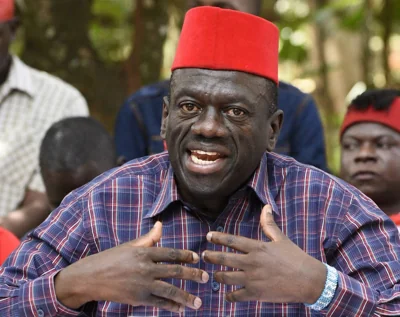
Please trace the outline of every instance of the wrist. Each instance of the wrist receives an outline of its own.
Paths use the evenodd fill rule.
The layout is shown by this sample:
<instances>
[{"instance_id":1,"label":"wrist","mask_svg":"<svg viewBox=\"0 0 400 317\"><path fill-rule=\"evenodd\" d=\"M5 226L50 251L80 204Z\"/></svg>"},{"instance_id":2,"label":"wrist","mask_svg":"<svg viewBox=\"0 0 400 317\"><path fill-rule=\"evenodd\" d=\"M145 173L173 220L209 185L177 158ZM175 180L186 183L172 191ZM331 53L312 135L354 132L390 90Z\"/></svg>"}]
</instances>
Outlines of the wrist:
<instances>
[{"instance_id":1,"label":"wrist","mask_svg":"<svg viewBox=\"0 0 400 317\"><path fill-rule=\"evenodd\" d=\"M327 278L327 267L321 262L313 258L313 264L308 271L314 275L307 280L306 287L307 290L305 299L303 303L311 305L317 301L323 292L325 287L325 283Z\"/></svg>"},{"instance_id":2,"label":"wrist","mask_svg":"<svg viewBox=\"0 0 400 317\"><path fill-rule=\"evenodd\" d=\"M85 290L85 283L83 280L82 276L75 276L73 267L70 266L60 271L55 277L54 280L54 284L56 296L58 301L63 305L68 308L76 310L83 305L92 300L86 296L91 293Z\"/></svg>"}]
</instances>

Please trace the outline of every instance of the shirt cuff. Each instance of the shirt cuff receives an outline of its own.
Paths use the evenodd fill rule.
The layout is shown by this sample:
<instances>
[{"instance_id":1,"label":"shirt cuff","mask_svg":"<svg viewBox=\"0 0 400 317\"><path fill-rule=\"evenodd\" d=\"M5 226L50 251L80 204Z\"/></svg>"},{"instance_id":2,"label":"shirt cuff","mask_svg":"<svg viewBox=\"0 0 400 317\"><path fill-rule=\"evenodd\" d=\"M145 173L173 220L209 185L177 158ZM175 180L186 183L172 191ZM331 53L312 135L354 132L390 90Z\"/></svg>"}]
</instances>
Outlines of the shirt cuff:
<instances>
[{"instance_id":1,"label":"shirt cuff","mask_svg":"<svg viewBox=\"0 0 400 317\"><path fill-rule=\"evenodd\" d=\"M60 272L58 271L52 273L35 279L31 281L28 281L20 286L20 308L19 306L20 316L50 317L61 316L72 317L79 316L80 312L68 308L63 305L57 300L54 283L54 277Z\"/></svg>"},{"instance_id":2,"label":"shirt cuff","mask_svg":"<svg viewBox=\"0 0 400 317\"><path fill-rule=\"evenodd\" d=\"M330 303L322 312L327 316L380 316L376 313L377 305L377 294L371 288L357 280L339 271L338 272L338 283L335 295Z\"/></svg>"},{"instance_id":3,"label":"shirt cuff","mask_svg":"<svg viewBox=\"0 0 400 317\"><path fill-rule=\"evenodd\" d=\"M323 263L326 267L327 271L327 275L325 283L325 286L321 295L315 303L311 304L305 304L305 306L311 308L311 309L319 311L327 307L331 302L335 294L336 289L338 282L338 274L337 270L333 267L330 266L325 263Z\"/></svg>"}]
</instances>

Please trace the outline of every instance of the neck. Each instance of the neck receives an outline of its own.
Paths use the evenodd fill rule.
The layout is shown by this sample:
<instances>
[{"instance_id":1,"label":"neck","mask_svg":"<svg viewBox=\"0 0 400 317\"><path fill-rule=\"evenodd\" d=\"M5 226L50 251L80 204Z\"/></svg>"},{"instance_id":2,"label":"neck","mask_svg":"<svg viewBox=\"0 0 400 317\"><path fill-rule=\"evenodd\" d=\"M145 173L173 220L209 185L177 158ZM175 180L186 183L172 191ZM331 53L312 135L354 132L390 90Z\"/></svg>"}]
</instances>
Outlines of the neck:
<instances>
[{"instance_id":1,"label":"neck","mask_svg":"<svg viewBox=\"0 0 400 317\"><path fill-rule=\"evenodd\" d=\"M6 80L8 76L11 65L11 62L12 60L10 55L8 55L6 60L4 64L5 65L0 65L0 85L2 85Z\"/></svg>"},{"instance_id":2,"label":"neck","mask_svg":"<svg viewBox=\"0 0 400 317\"><path fill-rule=\"evenodd\" d=\"M400 201L397 201L393 203L380 203L378 206L386 215L391 216L400 213Z\"/></svg>"},{"instance_id":3,"label":"neck","mask_svg":"<svg viewBox=\"0 0 400 317\"><path fill-rule=\"evenodd\" d=\"M184 201L194 208L194 211L199 214L213 220L216 220L220 214L221 214L228 203L229 197L225 198L213 199L203 198L199 199L198 197L194 198L184 195L182 197Z\"/></svg>"}]
</instances>

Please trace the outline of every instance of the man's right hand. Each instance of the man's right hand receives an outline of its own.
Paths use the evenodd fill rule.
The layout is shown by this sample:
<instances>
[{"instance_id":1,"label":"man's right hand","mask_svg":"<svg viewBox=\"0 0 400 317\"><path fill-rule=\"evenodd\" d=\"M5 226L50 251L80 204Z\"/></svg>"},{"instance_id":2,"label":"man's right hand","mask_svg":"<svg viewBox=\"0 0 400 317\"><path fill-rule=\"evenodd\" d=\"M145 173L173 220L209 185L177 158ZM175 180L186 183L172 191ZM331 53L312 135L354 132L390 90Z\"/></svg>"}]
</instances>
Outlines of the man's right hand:
<instances>
[{"instance_id":1,"label":"man's right hand","mask_svg":"<svg viewBox=\"0 0 400 317\"><path fill-rule=\"evenodd\" d=\"M200 257L193 251L153 247L161 238L162 230L162 223L158 221L149 233L137 239L80 260L59 272L55 278L55 288L57 299L64 305L75 310L90 301L110 301L128 304L134 306L152 306L175 312L181 312L186 306L196 310L202 305L201 299L183 290L161 280L167 278L175 278L195 281L201 283L206 283L210 277L205 271L176 264L161 264L157 262L197 263Z\"/></svg>"}]
</instances>

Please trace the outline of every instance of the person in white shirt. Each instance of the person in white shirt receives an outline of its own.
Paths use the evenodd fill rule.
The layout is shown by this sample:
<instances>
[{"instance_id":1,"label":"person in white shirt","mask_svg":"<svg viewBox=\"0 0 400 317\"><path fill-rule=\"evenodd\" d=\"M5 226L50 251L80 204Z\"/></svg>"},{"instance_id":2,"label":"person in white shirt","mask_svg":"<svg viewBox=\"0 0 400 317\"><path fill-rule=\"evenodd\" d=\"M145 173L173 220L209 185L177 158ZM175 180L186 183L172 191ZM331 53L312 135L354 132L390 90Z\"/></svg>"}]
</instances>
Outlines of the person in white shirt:
<instances>
[{"instance_id":1,"label":"person in white shirt","mask_svg":"<svg viewBox=\"0 0 400 317\"><path fill-rule=\"evenodd\" d=\"M41 141L48 128L55 122L65 117L78 116L89 116L88 105L82 95L76 89L59 79L46 73L32 68L23 63L19 58L10 53L9 48L18 27L18 20L14 15L14 0L0 0L0 225L6 228L19 237L38 225L46 218L50 210L47 202L44 185L40 175L38 160Z\"/></svg>"}]
</instances>

